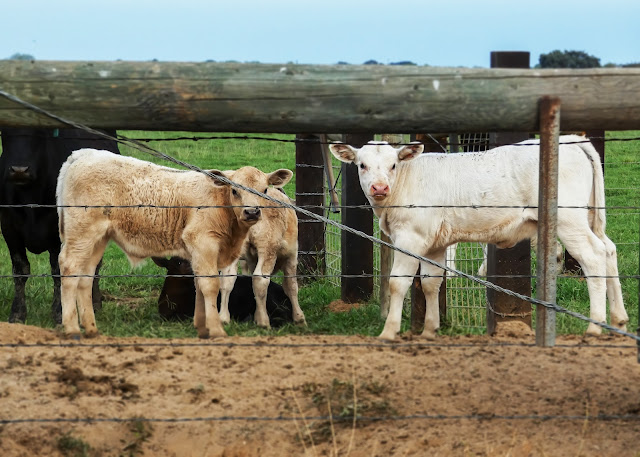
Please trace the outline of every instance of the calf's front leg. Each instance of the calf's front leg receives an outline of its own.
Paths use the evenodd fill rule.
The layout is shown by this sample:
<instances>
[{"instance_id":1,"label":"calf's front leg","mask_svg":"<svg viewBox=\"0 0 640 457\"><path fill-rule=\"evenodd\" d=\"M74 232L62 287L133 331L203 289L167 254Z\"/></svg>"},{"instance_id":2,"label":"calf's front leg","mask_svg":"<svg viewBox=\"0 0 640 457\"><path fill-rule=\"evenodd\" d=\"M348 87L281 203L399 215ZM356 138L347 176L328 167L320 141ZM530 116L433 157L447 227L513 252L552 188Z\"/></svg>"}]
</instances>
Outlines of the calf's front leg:
<instances>
[{"instance_id":1,"label":"calf's front leg","mask_svg":"<svg viewBox=\"0 0 640 457\"><path fill-rule=\"evenodd\" d=\"M219 279L216 275L215 277L197 277L195 282L196 286L196 308L194 314L194 321L198 330L198 336L201 338L213 338L227 336L227 334L223 327L217 308L217 296L219 292ZM202 326L202 308L204 308L204 329ZM196 319L196 314L200 311L200 315ZM204 273L197 273L195 269L193 270L196 275ZM197 305L200 297L200 306Z\"/></svg>"},{"instance_id":2,"label":"calf's front leg","mask_svg":"<svg viewBox=\"0 0 640 457\"><path fill-rule=\"evenodd\" d=\"M389 282L390 298L389 310L383 331L378 337L386 340L394 340L398 332L400 331L403 305L405 295L411 284L419 263L417 259L408 256L399 252L396 252Z\"/></svg>"}]
</instances>

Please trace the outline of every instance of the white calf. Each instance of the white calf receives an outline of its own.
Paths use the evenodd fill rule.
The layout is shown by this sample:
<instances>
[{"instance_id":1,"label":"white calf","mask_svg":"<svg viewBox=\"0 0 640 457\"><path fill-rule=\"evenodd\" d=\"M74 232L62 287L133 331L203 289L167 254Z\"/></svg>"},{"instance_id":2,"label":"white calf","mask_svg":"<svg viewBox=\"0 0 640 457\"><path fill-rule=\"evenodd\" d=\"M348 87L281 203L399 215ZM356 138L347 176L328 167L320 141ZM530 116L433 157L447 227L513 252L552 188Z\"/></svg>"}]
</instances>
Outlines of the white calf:
<instances>
[{"instance_id":1,"label":"white calf","mask_svg":"<svg viewBox=\"0 0 640 457\"><path fill-rule=\"evenodd\" d=\"M535 236L537 226L539 141L530 139L519 146L504 146L480 153L439 154L433 153L421 154L424 146L416 144L395 148L383 142L371 142L359 149L343 144L331 144L331 151L341 162L352 162L358 167L361 186L380 221L380 226L396 246L443 264L447 246L463 241L493 243L502 248L511 247L521 240ZM562 144L586 139L576 136L560 137L558 206L565 208L558 208L558 236L566 248L580 264L587 278L590 301L590 318L602 322L606 322L606 296L610 302L611 324L625 330L628 317L623 305L615 244L605 235L604 182L599 156L590 143ZM438 292L442 278L440 268L396 252L390 282L390 309L381 338L392 340L400 329L403 299L419 263L423 276L421 284L426 297L427 307L423 337L433 338L439 326ZM586 333L599 334L602 328L590 323ZM497 206L493 208L473 208L473 206ZM414 204L418 208L403 208Z\"/></svg>"}]
</instances>

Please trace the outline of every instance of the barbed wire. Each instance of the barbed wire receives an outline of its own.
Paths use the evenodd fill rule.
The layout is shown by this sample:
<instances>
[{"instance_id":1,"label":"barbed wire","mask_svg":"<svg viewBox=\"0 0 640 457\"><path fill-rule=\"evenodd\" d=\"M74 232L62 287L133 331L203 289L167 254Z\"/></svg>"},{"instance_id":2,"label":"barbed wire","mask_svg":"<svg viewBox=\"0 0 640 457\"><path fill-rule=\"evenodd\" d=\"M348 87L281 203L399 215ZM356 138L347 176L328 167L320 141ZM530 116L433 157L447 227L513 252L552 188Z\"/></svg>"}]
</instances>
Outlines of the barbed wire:
<instances>
[{"instance_id":1,"label":"barbed wire","mask_svg":"<svg viewBox=\"0 0 640 457\"><path fill-rule=\"evenodd\" d=\"M39 274L27 274L15 273L17 274L5 275L0 274L0 279L23 278L27 279L34 278L44 279L51 278L73 277L82 278L94 277L98 279L123 278L144 278L148 279L169 278L215 278L236 277L236 274L226 274L222 273L213 275L191 274L142 274L138 273L106 274L100 274L96 275L88 274L66 275L45 273ZM420 276L414 274L408 275L399 275L376 273L344 274L331 274L313 273L289 275L281 275L277 273L269 274L243 274L239 276L266 278L294 278L301 279L312 278L317 279L340 278L354 279L361 278L415 278ZM617 278L621 280L640 280L640 275L619 275L615 276L607 275L585 275L581 273L579 275L569 274L558 274L556 278L563 279L582 279L595 278L610 279ZM532 274L493 274L491 275L477 275L478 278L497 279L535 279L538 277ZM443 275L432 274L422 276L437 278L437 277L451 279L453 275ZM476 261L480 261L485 259L477 258Z\"/></svg>"},{"instance_id":2,"label":"barbed wire","mask_svg":"<svg viewBox=\"0 0 640 457\"><path fill-rule=\"evenodd\" d=\"M223 176L213 174L196 166L173 157L143 144L139 141L130 139L120 136L116 138L82 124L63 118L5 92L0 89L0 95L12 101L50 118L69 126L89 132L104 138L114 140L149 154L155 157L163 159L191 170L200 172L213 179L263 198L277 204L281 204L285 207L299 212L313 219L319 220L360 237L406 255L417 260L442 269L455 275L460 276L494 290L524 301L550 309L593 324L614 333L622 335L640 342L640 336L623 331L614 326L593 319L563 307L555 303L527 296L496 285L490 282L447 266L428 258L399 247L355 229L286 202L278 200L268 195L234 182ZM588 140L565 143L581 143L590 142Z\"/></svg>"},{"instance_id":3,"label":"barbed wire","mask_svg":"<svg viewBox=\"0 0 640 457\"><path fill-rule=\"evenodd\" d=\"M118 205L65 205L30 203L16 203L12 204L0 204L0 208L27 208L31 209L42 208L54 209L61 208L71 208L94 209L100 208L109 209L194 209L198 210L226 208L245 208L247 205L168 205L146 204ZM528 205L459 205L441 204L425 205L409 204L407 205L376 205L377 208L386 209L400 208L409 209L442 209L446 208L459 209L538 209L538 206ZM640 206L619 205L609 206L565 206L559 205L557 209L596 210L640 210ZM359 204L357 205L335 205L335 208L346 209L358 209L373 210L369 204ZM258 205L254 207L265 209L274 208L281 209L286 208L291 209L287 204L277 204L275 205ZM329 209L324 205L296 205L296 208ZM296 196L307 196L324 195L324 193L296 193ZM261 193L257 195L264 197Z\"/></svg>"},{"instance_id":4,"label":"barbed wire","mask_svg":"<svg viewBox=\"0 0 640 457\"><path fill-rule=\"evenodd\" d=\"M329 145L337 142L328 140L323 142L320 138L278 138L262 136L244 135L214 135L192 136L179 136L168 138L157 138L147 137L131 138L118 134L116 139L122 139L126 141L134 141L143 143L158 142L191 141L196 142L200 141L221 140L235 140L248 141L252 140L272 142ZM640 137L614 138L608 138L605 136L588 136L585 140L569 141L562 142L558 144L575 144L588 143L593 140L597 140L607 142L620 142L639 141ZM478 140L476 141L465 141L456 145L467 147L479 146L488 147L513 146L532 146L530 144L495 142ZM27 103L3 91L0 91L0 95L18 103ZM411 143L400 142L392 144L399 146L411 145ZM65 124L70 125L69 123L56 118L56 119ZM441 144L438 142L428 143L429 144ZM40 114L45 114L43 110ZM483 151L473 151L476 152L485 152Z\"/></svg>"}]
</instances>

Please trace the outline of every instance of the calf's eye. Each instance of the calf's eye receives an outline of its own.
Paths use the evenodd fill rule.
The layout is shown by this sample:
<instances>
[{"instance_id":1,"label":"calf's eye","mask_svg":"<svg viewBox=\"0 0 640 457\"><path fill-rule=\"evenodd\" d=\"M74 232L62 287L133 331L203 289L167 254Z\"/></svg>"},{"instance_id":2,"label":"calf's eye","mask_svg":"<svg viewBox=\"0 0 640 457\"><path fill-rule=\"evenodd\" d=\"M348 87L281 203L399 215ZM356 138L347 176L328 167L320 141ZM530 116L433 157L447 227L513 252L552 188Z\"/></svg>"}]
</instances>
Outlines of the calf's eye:
<instances>
[{"instance_id":1,"label":"calf's eye","mask_svg":"<svg viewBox=\"0 0 640 457\"><path fill-rule=\"evenodd\" d=\"M238 193L236 189L232 189L232 195L236 197L238 196Z\"/></svg>"},{"instance_id":2,"label":"calf's eye","mask_svg":"<svg viewBox=\"0 0 640 457\"><path fill-rule=\"evenodd\" d=\"M393 167L392 165L391 170L395 170L396 168L396 164L393 164Z\"/></svg>"},{"instance_id":3,"label":"calf's eye","mask_svg":"<svg viewBox=\"0 0 640 457\"><path fill-rule=\"evenodd\" d=\"M365 170L366 168L366 167L362 162L359 166L359 167L361 170Z\"/></svg>"}]
</instances>

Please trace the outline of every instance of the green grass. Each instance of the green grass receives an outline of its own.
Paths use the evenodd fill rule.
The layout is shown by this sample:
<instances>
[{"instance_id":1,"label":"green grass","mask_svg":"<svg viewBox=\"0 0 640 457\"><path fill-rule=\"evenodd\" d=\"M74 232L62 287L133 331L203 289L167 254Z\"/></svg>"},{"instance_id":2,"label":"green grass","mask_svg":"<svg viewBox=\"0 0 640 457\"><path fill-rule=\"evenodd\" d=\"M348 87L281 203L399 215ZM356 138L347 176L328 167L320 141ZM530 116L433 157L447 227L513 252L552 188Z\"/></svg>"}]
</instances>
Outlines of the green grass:
<instances>
[{"instance_id":1,"label":"green grass","mask_svg":"<svg viewBox=\"0 0 640 457\"><path fill-rule=\"evenodd\" d=\"M157 298L163 283L163 277L102 278L101 288L105 296L104 309L97 315L98 327L101 333L114 336L138 336L162 338L195 337L196 333L190 322L167 322L157 314ZM609 209L607 232L618 247L620 275L638 275L638 254L640 166L640 141L630 142L607 142L605 176L608 206L632 206L636 209ZM226 327L229 335L336 334L378 335L385 323L379 316L378 302L374 300L362 307L343 313L328 312L327 304L340 297L340 289L327 280L305 281L300 290L300 302L307 319L308 327L303 328L291 325L272 330L263 330L250 323L233 323ZM154 141L147 143L154 148L205 169L234 169L244 165L252 165L266 171L282 168L295 169L295 145L290 142L239 139L215 140ZM50 328L55 326L49 315L53 288L51 278L32 278L27 283L28 324ZM165 271L149 261L133 271L122 252L111 243L106 250L101 273L105 275L162 275ZM588 295L585 280L573 278L559 278L557 295L559 305L589 315ZM631 320L630 330L635 329L638 317L638 281L634 279L622 279L623 295ZM13 280L8 277L0 279L0 320L7 321L13 293ZM120 131L122 135L132 138L154 138L158 139L212 135L187 132L158 132ZM587 325L566 316L558 315L558 333L582 333ZM46 275L50 273L48 255L29 255L33 274ZM11 265L5 244L0 242L0 276L11 276ZM169 166L175 166L165 161L123 146L122 153ZM483 332L477 329L471 330L455 322L442 332L450 334ZM640 132L608 132L607 138L624 138L640 136ZM295 197L295 175L293 180L284 187L290 197ZM293 135L275 135L259 135L276 139L293 139ZM402 329L406 330L410 325L406 308ZM472 311L480 315L486 313L483 307ZM220 134L220 136L241 136L245 135Z\"/></svg>"}]
</instances>

